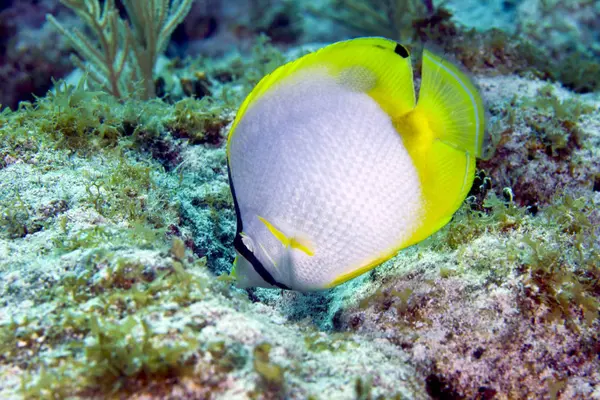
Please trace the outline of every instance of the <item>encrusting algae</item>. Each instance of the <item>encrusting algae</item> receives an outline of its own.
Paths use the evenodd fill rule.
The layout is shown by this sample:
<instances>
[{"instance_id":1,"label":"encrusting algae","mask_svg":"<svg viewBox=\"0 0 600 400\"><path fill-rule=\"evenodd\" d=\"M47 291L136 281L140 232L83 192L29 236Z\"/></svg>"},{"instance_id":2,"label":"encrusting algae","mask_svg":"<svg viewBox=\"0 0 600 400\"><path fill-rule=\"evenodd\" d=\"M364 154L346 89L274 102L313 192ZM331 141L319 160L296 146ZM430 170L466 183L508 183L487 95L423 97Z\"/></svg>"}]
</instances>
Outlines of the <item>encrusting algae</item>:
<instances>
[{"instance_id":1,"label":"encrusting algae","mask_svg":"<svg viewBox=\"0 0 600 400\"><path fill-rule=\"evenodd\" d=\"M0 112L0 399L43 399L54 398L353 399L532 398L587 399L600 397L600 284L600 101L597 76L597 7L590 1L542 2L525 1L482 6L450 1L442 8L437 2L361 0L306 3L252 2L252 13L237 3L205 9L200 2L131 2L190 13L185 17L162 21L176 24L165 58L159 45L151 68L130 81L120 97L97 82L94 64L80 78L52 81L49 74L67 66L70 50L54 28L32 27L49 10L36 3L8 2L0 12L3 91L0 97L14 107ZM229 275L236 253L237 201L229 187L227 137L233 126L234 137L273 89L252 93L294 64L300 79L305 61L325 43L385 33L390 39L355 39L342 43L381 42L391 61L403 66L408 87L428 91L428 72L468 75L485 105L492 155L472 162L468 183L445 212L439 231L365 273L331 289L310 293L259 288L239 289ZM371 126L381 127L396 102L372 101L362 91L378 80L363 69L346 69L342 75L322 73L310 90L326 97L339 88L337 111L349 106L347 93L352 90L362 111L370 104L382 113L345 112L339 120L316 118L312 123L338 129L346 120L358 123L368 118ZM243 223L244 232L250 238L258 228L303 257L318 257L321 241L268 213L256 213L262 218ZM340 179L366 165L351 154L331 150L328 155L346 169L331 168L321 177ZM289 107L272 107L270 119L302 110L286 128L301 128L308 103L295 96ZM98 9L137 30L130 12L118 12L119 4L107 1ZM116 60L126 42L152 46L142 39L156 34L154 20L143 35L127 39L116 34ZM79 20L52 5L56 20L71 33ZM130 53L140 46L128 48L123 75L132 76L140 58ZM97 32L86 31L89 49L102 50ZM491 20L513 21L514 27L480 28ZM575 25L553 30L556 12ZM404 139L408 132L390 124L385 131ZM242 170L231 164L236 195ZM291 186L301 199L313 186ZM330 106L314 101L317 117ZM374 11L368 17L355 14L365 6ZM423 149L417 140L407 160ZM351 220L345 232L356 243ZM476 13L478 24L461 25ZM96 0L85 0L78 6L101 5ZM540 23L532 26L530 16L538 14ZM296 281L278 281L295 288ZM431 68L431 61L448 69ZM368 194L377 199L383 190ZM276 105L287 105L282 95ZM227 52L236 46L241 54Z\"/></svg>"}]
</instances>

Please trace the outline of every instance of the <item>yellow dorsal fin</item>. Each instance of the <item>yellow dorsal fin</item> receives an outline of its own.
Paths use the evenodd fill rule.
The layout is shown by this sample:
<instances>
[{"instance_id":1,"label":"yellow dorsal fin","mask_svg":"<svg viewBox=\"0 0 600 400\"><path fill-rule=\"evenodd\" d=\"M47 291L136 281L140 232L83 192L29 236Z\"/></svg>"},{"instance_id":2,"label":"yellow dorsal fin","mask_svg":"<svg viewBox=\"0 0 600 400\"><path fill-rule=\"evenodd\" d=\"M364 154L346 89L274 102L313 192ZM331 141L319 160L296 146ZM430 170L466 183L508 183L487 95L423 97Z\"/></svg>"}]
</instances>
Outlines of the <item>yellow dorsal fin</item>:
<instances>
[{"instance_id":1,"label":"yellow dorsal fin","mask_svg":"<svg viewBox=\"0 0 600 400\"><path fill-rule=\"evenodd\" d=\"M270 90L289 77L300 71L310 68L323 68L340 83L346 85L352 89L366 92L392 117L396 117L408 112L415 107L415 96L410 52L406 47L387 39L375 37L368 37L339 42L323 48L284 65L262 79L244 101L238 111L228 137L228 150L236 127L250 106Z\"/></svg>"},{"instance_id":2,"label":"yellow dorsal fin","mask_svg":"<svg viewBox=\"0 0 600 400\"><path fill-rule=\"evenodd\" d=\"M301 251L310 256L314 256L314 251L312 245L309 240L301 236L297 236L289 237L264 218L258 215L259 220L262 222L278 241L280 241L284 247L288 248L292 248Z\"/></svg>"}]
</instances>

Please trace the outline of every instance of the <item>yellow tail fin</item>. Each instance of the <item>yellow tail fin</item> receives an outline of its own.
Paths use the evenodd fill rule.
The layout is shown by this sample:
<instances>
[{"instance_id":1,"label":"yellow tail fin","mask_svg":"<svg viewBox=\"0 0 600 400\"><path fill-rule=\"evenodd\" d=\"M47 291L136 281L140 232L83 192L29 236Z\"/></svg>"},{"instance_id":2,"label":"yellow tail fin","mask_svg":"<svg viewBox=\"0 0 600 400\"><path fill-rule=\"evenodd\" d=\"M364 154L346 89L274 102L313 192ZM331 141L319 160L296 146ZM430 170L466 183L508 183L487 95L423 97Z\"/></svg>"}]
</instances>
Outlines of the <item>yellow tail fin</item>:
<instances>
[{"instance_id":1,"label":"yellow tail fin","mask_svg":"<svg viewBox=\"0 0 600 400\"><path fill-rule=\"evenodd\" d=\"M472 185L475 169L475 159L482 156L485 127L483 103L475 87L463 73L455 66L424 49L423 57L422 78L417 106L414 110L400 117L396 122L399 131L419 173L424 206L424 212L421 225L403 245L404 247L422 240L439 229L449 221L454 213L462 204Z\"/></svg>"},{"instance_id":2,"label":"yellow tail fin","mask_svg":"<svg viewBox=\"0 0 600 400\"><path fill-rule=\"evenodd\" d=\"M477 90L465 74L455 66L425 49L423 55L422 78L417 108L425 113L431 130L437 139L448 145L468 153L472 156L480 158L483 154L483 150L485 126L485 116L483 102Z\"/></svg>"}]
</instances>

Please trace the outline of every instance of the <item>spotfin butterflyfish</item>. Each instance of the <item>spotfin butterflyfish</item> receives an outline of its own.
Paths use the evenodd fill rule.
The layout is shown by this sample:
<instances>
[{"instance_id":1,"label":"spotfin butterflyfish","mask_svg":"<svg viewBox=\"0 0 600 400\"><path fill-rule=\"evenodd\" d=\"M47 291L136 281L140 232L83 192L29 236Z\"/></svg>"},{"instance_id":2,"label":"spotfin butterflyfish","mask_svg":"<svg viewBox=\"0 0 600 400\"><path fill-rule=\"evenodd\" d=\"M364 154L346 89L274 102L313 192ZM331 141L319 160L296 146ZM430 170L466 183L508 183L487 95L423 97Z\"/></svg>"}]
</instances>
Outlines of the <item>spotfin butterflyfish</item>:
<instances>
[{"instance_id":1,"label":"spotfin butterflyfish","mask_svg":"<svg viewBox=\"0 0 600 400\"><path fill-rule=\"evenodd\" d=\"M232 272L240 288L257 286L309 291L330 288L362 274L394 256L400 250L423 240L445 225L464 201L474 179L476 157L482 157L485 122L483 102L474 85L456 66L427 50L423 51L420 90L416 100L410 51L407 47L385 38L360 38L332 44L284 65L262 79L243 102L230 129L227 145L229 179L237 217L237 232L233 243L237 254Z\"/></svg>"}]
</instances>

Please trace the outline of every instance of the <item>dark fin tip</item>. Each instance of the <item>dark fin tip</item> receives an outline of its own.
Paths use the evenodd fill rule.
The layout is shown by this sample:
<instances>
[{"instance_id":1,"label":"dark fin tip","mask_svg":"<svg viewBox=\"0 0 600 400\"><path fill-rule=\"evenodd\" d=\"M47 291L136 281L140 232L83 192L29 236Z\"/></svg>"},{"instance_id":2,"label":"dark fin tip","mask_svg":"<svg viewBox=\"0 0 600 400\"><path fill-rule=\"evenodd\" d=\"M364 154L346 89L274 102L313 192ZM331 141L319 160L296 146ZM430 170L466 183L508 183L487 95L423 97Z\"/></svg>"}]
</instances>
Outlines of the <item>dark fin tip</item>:
<instances>
[{"instance_id":1,"label":"dark fin tip","mask_svg":"<svg viewBox=\"0 0 600 400\"><path fill-rule=\"evenodd\" d=\"M410 53L407 48L402 45L397 43L395 48L394 51L395 53L399 55L403 58L406 58L410 56Z\"/></svg>"}]
</instances>

